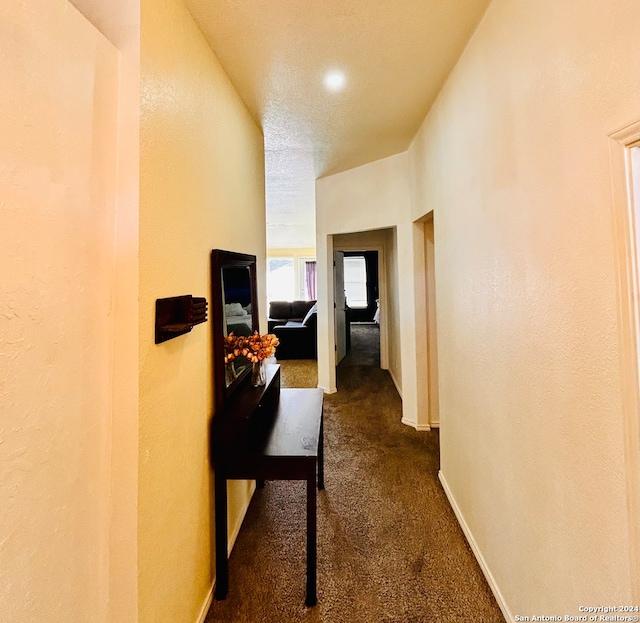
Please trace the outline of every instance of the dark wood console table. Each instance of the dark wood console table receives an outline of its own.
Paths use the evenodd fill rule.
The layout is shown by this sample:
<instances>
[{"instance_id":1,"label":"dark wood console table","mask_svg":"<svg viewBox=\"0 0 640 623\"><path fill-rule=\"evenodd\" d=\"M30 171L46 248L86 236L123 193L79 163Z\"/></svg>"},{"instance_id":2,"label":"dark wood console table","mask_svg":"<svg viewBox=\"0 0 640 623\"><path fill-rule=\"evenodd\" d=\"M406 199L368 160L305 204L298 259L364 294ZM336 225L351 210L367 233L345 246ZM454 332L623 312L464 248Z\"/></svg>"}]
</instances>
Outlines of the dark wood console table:
<instances>
[{"instance_id":1,"label":"dark wood console table","mask_svg":"<svg viewBox=\"0 0 640 623\"><path fill-rule=\"evenodd\" d=\"M323 440L323 393L321 389L279 389L279 366L268 366L267 385L263 388L249 388L220 414L216 415L212 427L212 443L215 485L216 599L225 599L229 585L228 570L227 480L307 480L307 571L306 606L316 605L316 488L324 489Z\"/></svg>"}]
</instances>

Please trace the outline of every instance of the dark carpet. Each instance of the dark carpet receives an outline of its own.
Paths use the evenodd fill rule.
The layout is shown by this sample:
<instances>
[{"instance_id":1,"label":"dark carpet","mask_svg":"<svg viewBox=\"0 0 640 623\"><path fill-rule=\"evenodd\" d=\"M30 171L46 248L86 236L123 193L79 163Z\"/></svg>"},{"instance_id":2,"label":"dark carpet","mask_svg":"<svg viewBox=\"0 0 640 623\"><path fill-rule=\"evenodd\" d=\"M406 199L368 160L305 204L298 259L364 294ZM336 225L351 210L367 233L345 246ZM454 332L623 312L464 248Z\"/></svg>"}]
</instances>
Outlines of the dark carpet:
<instances>
[{"instance_id":1,"label":"dark carpet","mask_svg":"<svg viewBox=\"0 0 640 623\"><path fill-rule=\"evenodd\" d=\"M372 323L350 323L351 347L346 356L340 364L340 368L357 365L372 366L379 367L380 363L380 334L379 325Z\"/></svg>"},{"instance_id":2,"label":"dark carpet","mask_svg":"<svg viewBox=\"0 0 640 623\"><path fill-rule=\"evenodd\" d=\"M357 363L358 343L355 339L349 357L338 368L339 393L325 396L325 490L318 494L318 606L305 608L305 483L275 481L256 491L230 559L230 590L226 601L213 601L206 623L308 622L345 623L504 623L503 617L470 550L438 480L439 449L437 431L419 433L401 423L401 401L387 372L375 367ZM289 387L317 386L316 361L283 361L282 384ZM369 341L380 340L377 334L369 330ZM359 361L371 361L370 354Z\"/></svg>"}]
</instances>

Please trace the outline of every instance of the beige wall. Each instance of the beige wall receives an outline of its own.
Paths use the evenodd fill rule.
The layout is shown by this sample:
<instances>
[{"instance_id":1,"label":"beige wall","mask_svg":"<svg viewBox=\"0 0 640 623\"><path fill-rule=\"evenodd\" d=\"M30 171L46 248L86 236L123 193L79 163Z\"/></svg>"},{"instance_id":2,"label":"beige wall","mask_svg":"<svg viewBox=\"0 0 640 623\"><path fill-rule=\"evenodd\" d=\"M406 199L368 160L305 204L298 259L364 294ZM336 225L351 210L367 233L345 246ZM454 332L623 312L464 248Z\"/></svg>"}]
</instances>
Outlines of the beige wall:
<instances>
[{"instance_id":1,"label":"beige wall","mask_svg":"<svg viewBox=\"0 0 640 623\"><path fill-rule=\"evenodd\" d=\"M409 219L410 209L410 193L407 168L407 153L402 153L334 175L318 179L316 183L316 200L317 204L316 229L318 237L328 234L339 234L386 228Z\"/></svg>"},{"instance_id":2,"label":"beige wall","mask_svg":"<svg viewBox=\"0 0 640 623\"><path fill-rule=\"evenodd\" d=\"M414 219L433 207L436 213L436 249L438 336L440 372L442 475L510 613L577 613L578 606L590 603L625 603L631 599L622 428L610 171L607 135L640 117L640 5L634 0L610 2L494 0L411 148Z\"/></svg>"},{"instance_id":3,"label":"beige wall","mask_svg":"<svg viewBox=\"0 0 640 623\"><path fill-rule=\"evenodd\" d=\"M0 279L1 405L0 443L2 458L0 474L0 620L15 623L31 621L106 621L109 586L111 427L114 375L114 255L119 184L116 172L118 117L118 51L65 0L30 0L0 4L0 92L0 133L2 140L0 162L0 246L4 276Z\"/></svg>"},{"instance_id":4,"label":"beige wall","mask_svg":"<svg viewBox=\"0 0 640 623\"><path fill-rule=\"evenodd\" d=\"M162 621L195 621L205 606L211 583L211 479L208 451L208 428L213 406L210 322L196 327L192 332L157 346L154 342L154 307L156 298L185 294L210 297L210 250L215 247L258 255L260 301L264 301L265 247L264 176L263 138L181 0L143 0L141 7L141 189L140 222L140 434L139 503L140 623ZM231 487L230 527L236 526L251 491L248 482ZM264 328L266 312L262 304L261 317Z\"/></svg>"}]
</instances>

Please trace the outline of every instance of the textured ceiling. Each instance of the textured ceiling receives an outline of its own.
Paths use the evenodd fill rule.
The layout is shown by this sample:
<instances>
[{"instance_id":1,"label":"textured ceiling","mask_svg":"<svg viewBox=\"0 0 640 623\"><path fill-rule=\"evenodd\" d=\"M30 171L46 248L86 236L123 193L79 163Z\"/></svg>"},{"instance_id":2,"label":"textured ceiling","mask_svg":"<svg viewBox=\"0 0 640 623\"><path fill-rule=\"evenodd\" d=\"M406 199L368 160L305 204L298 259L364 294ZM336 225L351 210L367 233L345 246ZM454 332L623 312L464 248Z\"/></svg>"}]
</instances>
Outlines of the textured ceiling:
<instances>
[{"instance_id":1,"label":"textured ceiling","mask_svg":"<svg viewBox=\"0 0 640 623\"><path fill-rule=\"evenodd\" d=\"M406 150L484 12L490 0L184 0L186 4L252 115L263 129L265 139L268 228L268 246L314 246L314 179L341 171ZM345 71L346 87L336 94L323 87L324 74L333 68Z\"/></svg>"}]
</instances>

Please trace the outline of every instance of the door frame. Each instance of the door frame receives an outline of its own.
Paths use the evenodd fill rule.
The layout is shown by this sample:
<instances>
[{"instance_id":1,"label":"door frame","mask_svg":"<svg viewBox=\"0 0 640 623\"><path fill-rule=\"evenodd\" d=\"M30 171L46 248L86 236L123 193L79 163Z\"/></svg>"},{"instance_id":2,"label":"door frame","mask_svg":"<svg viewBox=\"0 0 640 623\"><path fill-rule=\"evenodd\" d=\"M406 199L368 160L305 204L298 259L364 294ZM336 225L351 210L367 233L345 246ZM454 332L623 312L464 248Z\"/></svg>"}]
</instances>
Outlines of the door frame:
<instances>
[{"instance_id":1,"label":"door frame","mask_svg":"<svg viewBox=\"0 0 640 623\"><path fill-rule=\"evenodd\" d=\"M426 345L427 359L428 399L428 423L430 428L440 428L439 391L437 333L436 292L437 294L435 263L435 225L434 212L430 211L422 221L424 244L425 281L425 298L427 329L427 341Z\"/></svg>"},{"instance_id":2,"label":"door frame","mask_svg":"<svg viewBox=\"0 0 640 623\"><path fill-rule=\"evenodd\" d=\"M344 255L343 251L333 249L333 273L334 277L333 290L334 338L335 365L338 366L347 353L346 320L346 299L344 287ZM342 294L339 293L339 287L340 281L342 284ZM337 267L340 262L340 268ZM343 333L342 337L339 333Z\"/></svg>"},{"instance_id":3,"label":"door frame","mask_svg":"<svg viewBox=\"0 0 640 623\"><path fill-rule=\"evenodd\" d=\"M378 294L380 302L380 368L384 370L388 370L389 366L388 330L387 313L386 313L388 301L385 249L384 245L366 244L341 244L338 246L334 246L333 251L377 251L378 255Z\"/></svg>"},{"instance_id":4,"label":"door frame","mask_svg":"<svg viewBox=\"0 0 640 623\"><path fill-rule=\"evenodd\" d=\"M639 301L640 287L639 279L638 240L640 224L636 219L635 202L640 203L640 197L636 197L634 202L631 161L631 148L640 145L640 120L609 135L613 201L613 232L616 256L619 339L621 374L621 398L622 396L625 469L629 531L629 543L631 594L635 603L640 602L640 384L639 380L640 364L640 305Z\"/></svg>"}]
</instances>

